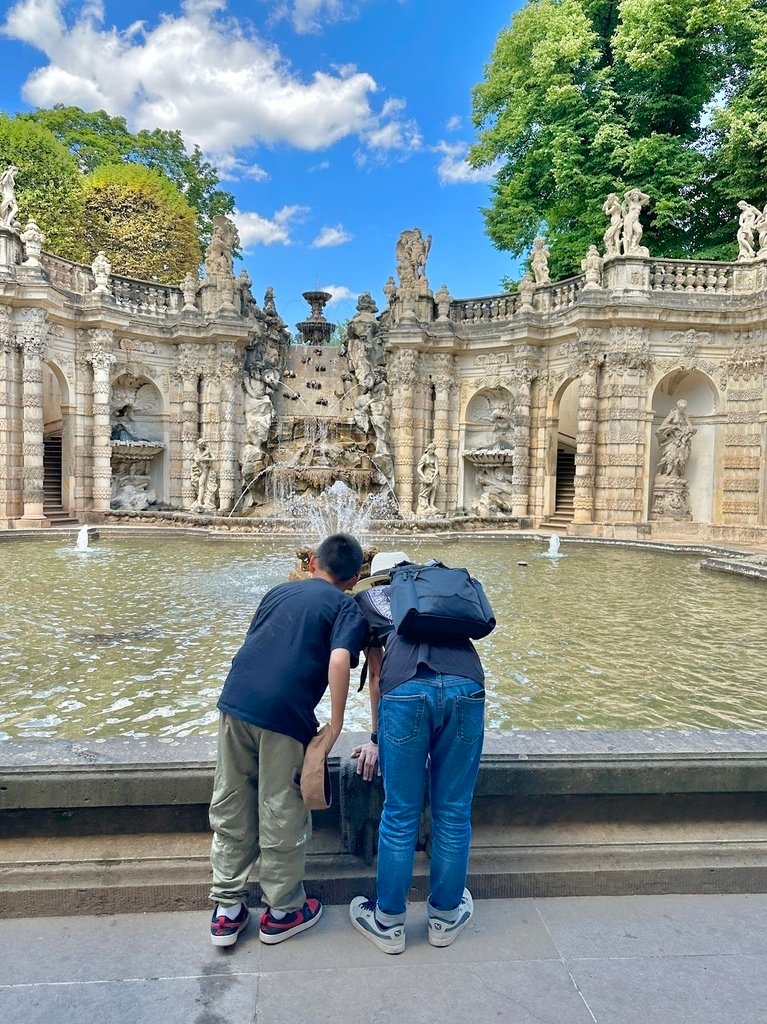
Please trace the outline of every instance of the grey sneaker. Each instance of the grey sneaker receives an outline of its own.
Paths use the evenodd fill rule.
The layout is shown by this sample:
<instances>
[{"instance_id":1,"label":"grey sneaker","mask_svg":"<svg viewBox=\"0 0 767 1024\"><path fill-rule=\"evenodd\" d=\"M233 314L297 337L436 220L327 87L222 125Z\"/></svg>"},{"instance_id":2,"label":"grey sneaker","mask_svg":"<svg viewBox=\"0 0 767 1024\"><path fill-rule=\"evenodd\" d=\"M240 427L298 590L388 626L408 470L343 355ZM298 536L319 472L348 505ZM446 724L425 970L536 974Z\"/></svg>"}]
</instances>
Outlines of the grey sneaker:
<instances>
[{"instance_id":1,"label":"grey sneaker","mask_svg":"<svg viewBox=\"0 0 767 1024\"><path fill-rule=\"evenodd\" d=\"M469 890L465 887L458 909L459 913L455 921L448 921L434 915L435 911L427 903L428 919L428 940L431 945L438 947L449 946L469 923L473 915L473 899Z\"/></svg>"},{"instance_id":2,"label":"grey sneaker","mask_svg":"<svg viewBox=\"0 0 767 1024\"><path fill-rule=\"evenodd\" d=\"M375 916L376 902L372 900L367 900L363 897L356 897L350 902L349 913L351 922L354 928L386 954L399 954L404 951L406 942L404 924L396 925L389 927L382 927L376 920Z\"/></svg>"}]
</instances>

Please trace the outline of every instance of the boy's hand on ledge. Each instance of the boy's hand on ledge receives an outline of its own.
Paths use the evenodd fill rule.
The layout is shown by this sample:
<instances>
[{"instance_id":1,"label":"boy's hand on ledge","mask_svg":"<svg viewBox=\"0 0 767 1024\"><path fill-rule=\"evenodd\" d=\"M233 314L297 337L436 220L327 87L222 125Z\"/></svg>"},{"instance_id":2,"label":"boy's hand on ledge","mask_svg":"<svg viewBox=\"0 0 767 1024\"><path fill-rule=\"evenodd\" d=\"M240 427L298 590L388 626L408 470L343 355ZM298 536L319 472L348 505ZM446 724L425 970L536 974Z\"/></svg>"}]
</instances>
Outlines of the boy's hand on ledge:
<instances>
[{"instance_id":1,"label":"boy's hand on ledge","mask_svg":"<svg viewBox=\"0 0 767 1024\"><path fill-rule=\"evenodd\" d=\"M378 748L377 744L370 741L366 743L355 747L351 750L351 757L357 759L356 771L358 775L362 775L365 781L371 781L376 773L380 776L381 772L379 763Z\"/></svg>"}]
</instances>

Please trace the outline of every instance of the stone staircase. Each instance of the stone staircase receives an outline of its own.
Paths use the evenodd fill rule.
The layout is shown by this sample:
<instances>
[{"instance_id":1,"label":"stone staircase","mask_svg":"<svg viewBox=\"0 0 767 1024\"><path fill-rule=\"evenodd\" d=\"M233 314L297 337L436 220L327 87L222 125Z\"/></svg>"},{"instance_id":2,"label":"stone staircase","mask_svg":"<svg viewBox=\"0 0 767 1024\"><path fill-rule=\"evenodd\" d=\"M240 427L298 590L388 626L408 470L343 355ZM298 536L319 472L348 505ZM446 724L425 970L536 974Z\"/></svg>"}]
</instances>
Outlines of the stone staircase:
<instances>
[{"instance_id":1,"label":"stone staircase","mask_svg":"<svg viewBox=\"0 0 767 1024\"><path fill-rule=\"evenodd\" d=\"M565 531L574 518L575 472L575 453L559 449L557 456L557 466L555 504L555 512L544 521L544 525Z\"/></svg>"},{"instance_id":2,"label":"stone staircase","mask_svg":"<svg viewBox=\"0 0 767 1024\"><path fill-rule=\"evenodd\" d=\"M76 519L72 518L62 502L62 436L46 436L44 440L44 473L43 488L44 492L43 505L45 515L52 525L68 525L76 523Z\"/></svg>"}]
</instances>

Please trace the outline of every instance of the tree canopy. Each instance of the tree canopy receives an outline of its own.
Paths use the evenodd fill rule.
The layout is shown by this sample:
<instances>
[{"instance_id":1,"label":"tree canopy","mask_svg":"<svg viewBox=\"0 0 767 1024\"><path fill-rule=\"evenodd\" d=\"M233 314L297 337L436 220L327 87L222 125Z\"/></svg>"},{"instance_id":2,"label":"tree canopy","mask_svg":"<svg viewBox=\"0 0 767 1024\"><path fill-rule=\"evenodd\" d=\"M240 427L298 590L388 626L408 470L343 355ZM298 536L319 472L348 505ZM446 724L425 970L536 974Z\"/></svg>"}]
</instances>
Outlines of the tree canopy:
<instances>
[{"instance_id":1,"label":"tree canopy","mask_svg":"<svg viewBox=\"0 0 767 1024\"><path fill-rule=\"evenodd\" d=\"M202 253L210 238L212 219L217 214L232 214L235 204L234 196L221 188L218 170L204 158L198 146L188 152L180 132L157 129L131 133L124 118L111 116L102 110L87 112L77 107L57 105L50 109L39 109L30 113L18 115L19 119L31 122L45 128L71 152L83 173L89 173L100 167L123 162L142 165L161 172L173 183L196 213Z\"/></svg>"},{"instance_id":2,"label":"tree canopy","mask_svg":"<svg viewBox=\"0 0 767 1024\"><path fill-rule=\"evenodd\" d=\"M46 236L46 248L70 259L81 260L86 256L82 233L83 211L82 180L75 160L66 148L42 127L0 114L0 168L14 164L19 170L16 186L20 222L23 226L29 217L34 217Z\"/></svg>"},{"instance_id":3,"label":"tree canopy","mask_svg":"<svg viewBox=\"0 0 767 1024\"><path fill-rule=\"evenodd\" d=\"M186 273L199 265L199 251L195 212L175 186L159 171L136 164L122 163L99 166L86 177L83 184L85 245L90 255L104 249L115 273L174 284L178 284Z\"/></svg>"},{"instance_id":4,"label":"tree canopy","mask_svg":"<svg viewBox=\"0 0 767 1024\"><path fill-rule=\"evenodd\" d=\"M638 187L652 198L643 219L647 243L654 255L729 259L735 256L735 201L741 197L763 204L767 197L767 0L530 0L499 36L482 81L473 92L473 118L479 134L468 159L476 168L499 162L490 205L484 212L487 232L497 247L521 256L541 230L547 235L552 276L558 278L577 272L589 245L599 242L607 224L601 208L608 193Z\"/></svg>"}]
</instances>

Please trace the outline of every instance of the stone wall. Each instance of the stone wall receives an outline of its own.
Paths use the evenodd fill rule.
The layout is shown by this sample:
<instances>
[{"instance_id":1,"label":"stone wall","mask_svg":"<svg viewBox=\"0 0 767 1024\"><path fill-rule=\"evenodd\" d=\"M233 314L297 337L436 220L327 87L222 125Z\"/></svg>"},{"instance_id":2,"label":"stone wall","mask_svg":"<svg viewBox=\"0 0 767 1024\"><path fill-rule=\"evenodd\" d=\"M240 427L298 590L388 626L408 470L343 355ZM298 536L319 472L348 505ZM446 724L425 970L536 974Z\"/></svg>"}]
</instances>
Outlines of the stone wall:
<instances>
[{"instance_id":1,"label":"stone wall","mask_svg":"<svg viewBox=\"0 0 767 1024\"><path fill-rule=\"evenodd\" d=\"M235 509L259 516L264 495L237 505L247 482L301 465L303 488L319 488L337 464L359 491L393 488L404 520L555 527L577 535L633 538L675 536L752 541L767 538L767 348L762 325L767 309L767 260L757 258L731 263L653 259L641 252L600 257L595 248L584 261L584 274L559 283L536 285L527 274L516 293L455 301L444 286L434 295L424 274L429 245L417 228L403 234L397 247L398 285L386 282L387 309L380 315L368 292L361 297L343 348L292 347L269 288L262 309L253 298L247 273L235 278L231 264L232 229L220 225L218 249L208 256L204 280L191 275L177 288L112 275L107 262L82 267L41 251L31 264L16 230L2 227L4 262L0 267L0 526L43 526L49 522L48 439L61 438L62 515L93 522L116 508L165 507L225 516ZM563 498L566 470L571 497Z\"/></svg>"}]
</instances>

